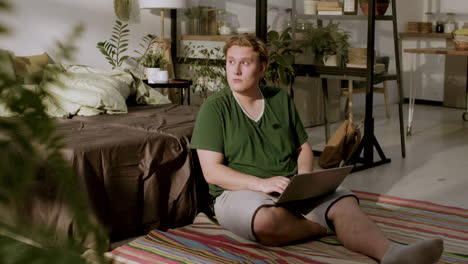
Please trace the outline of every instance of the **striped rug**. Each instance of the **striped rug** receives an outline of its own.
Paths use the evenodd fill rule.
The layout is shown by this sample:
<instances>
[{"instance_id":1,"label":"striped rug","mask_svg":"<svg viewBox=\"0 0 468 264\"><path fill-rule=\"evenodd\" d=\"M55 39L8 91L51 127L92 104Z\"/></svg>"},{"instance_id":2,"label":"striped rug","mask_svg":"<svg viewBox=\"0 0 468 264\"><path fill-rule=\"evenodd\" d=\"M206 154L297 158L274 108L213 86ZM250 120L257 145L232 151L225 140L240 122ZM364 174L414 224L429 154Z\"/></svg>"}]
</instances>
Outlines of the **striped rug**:
<instances>
[{"instance_id":1,"label":"striped rug","mask_svg":"<svg viewBox=\"0 0 468 264\"><path fill-rule=\"evenodd\" d=\"M115 259L117 263L139 263L143 264L166 263L316 263L350 264L355 263L377 263L376 261L363 255L352 252L344 248L337 240L335 236L329 236L315 241L311 241L283 247L267 247L244 239L235 235L209 220L204 214L199 214L194 223L188 226L163 232L156 230L152 231L146 236L119 247L106 254ZM444 206L427 202L406 199L358 191L354 191L360 199L362 208L380 227L389 239L397 243L406 244L429 238L440 237L444 240L445 249L442 257L438 263L468 263L468 210L459 208Z\"/></svg>"}]
</instances>

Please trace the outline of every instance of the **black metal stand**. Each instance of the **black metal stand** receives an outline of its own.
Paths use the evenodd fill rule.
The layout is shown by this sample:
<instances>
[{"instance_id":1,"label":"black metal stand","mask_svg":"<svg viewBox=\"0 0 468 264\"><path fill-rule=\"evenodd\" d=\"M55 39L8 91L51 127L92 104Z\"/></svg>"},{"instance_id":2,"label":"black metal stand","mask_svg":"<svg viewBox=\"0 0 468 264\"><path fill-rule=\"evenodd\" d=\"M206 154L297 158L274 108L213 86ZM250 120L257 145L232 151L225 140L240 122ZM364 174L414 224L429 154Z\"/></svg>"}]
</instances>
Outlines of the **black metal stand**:
<instances>
[{"instance_id":1,"label":"black metal stand","mask_svg":"<svg viewBox=\"0 0 468 264\"><path fill-rule=\"evenodd\" d=\"M172 79L174 80L170 80L166 83L150 83L146 80L143 81L144 83L153 88L176 88L181 89L180 98L180 104L183 105L184 103L184 89L186 89L187 97L187 104L190 105L190 89L192 82L191 80L177 79Z\"/></svg>"}]
</instances>

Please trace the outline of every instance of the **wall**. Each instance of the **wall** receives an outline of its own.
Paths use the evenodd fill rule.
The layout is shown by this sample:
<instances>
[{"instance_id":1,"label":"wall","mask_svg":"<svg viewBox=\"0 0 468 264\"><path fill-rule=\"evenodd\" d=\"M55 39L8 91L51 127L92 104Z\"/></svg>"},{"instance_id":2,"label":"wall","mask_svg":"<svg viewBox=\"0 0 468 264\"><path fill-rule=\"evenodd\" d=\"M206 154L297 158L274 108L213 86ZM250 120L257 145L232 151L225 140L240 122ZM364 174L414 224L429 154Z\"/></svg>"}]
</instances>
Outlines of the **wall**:
<instances>
[{"instance_id":1,"label":"wall","mask_svg":"<svg viewBox=\"0 0 468 264\"><path fill-rule=\"evenodd\" d=\"M86 26L86 31L77 44L79 49L74 63L83 64L105 69L109 69L111 67L95 47L97 42L110 38L110 34L115 18L113 11L113 1L109 0L102 1L86 0L43 0L39 1L21 0L14 0L15 10L13 14L3 17L2 21L6 22L12 26L13 32L12 36L0 38L0 48L12 50L18 55L29 55L38 54L52 49L54 41L63 38L73 24L83 22ZM466 0L414 0L410 1L400 0L395 0L397 5L398 19L398 26L400 31L405 31L407 21L422 21L428 18L423 13L428 10L441 13L456 11L458 21L468 21L467 11L459 8L465 6ZM187 0L188 5L212 5L228 10L228 19L234 27L245 27L255 29L255 0L230 0L226 1L206 0ZM135 56L133 50L138 49L138 44L142 36L150 33L159 35L160 30L159 13L152 13L148 10L139 10L137 0L132 0L133 6L132 17L130 22L131 40L129 54ZM394 62L393 52L393 40L391 22L377 22L376 33L376 49L378 55L392 55L391 61ZM291 1L285 0L268 0L268 23L274 29L280 29L286 18L284 9L291 6ZM341 25L352 33L351 45L356 46L364 46L367 38L366 22L350 21L340 21ZM356 107L364 104L364 96L356 95L355 101ZM169 37L170 27L170 21L167 16L165 24L166 37ZM391 94L392 102L396 102L397 89L391 88ZM375 104L383 104L382 96L375 95ZM298 8L302 8L302 1L296 0ZM179 29L182 29L184 21L179 22ZM394 71L394 63L391 63L390 71ZM389 87L395 87L392 81ZM441 69L432 69L433 72Z\"/></svg>"},{"instance_id":2,"label":"wall","mask_svg":"<svg viewBox=\"0 0 468 264\"><path fill-rule=\"evenodd\" d=\"M11 36L0 38L0 48L14 51L16 55L32 55L41 53L45 51L51 52L55 41L63 39L70 30L72 26L78 23L83 23L86 27L86 31L77 44L79 48L74 63L93 66L104 69L110 69L111 67L95 46L97 42L106 40L110 38L113 25L116 18L113 11L113 0L44 0L38 1L22 0L11 1L15 10L7 16L2 17L2 21L8 24L12 30ZM127 54L133 56L138 55L132 51L138 48L138 44L143 36L147 34L160 34L159 12L153 15L149 10L139 10L138 1L132 0L132 17L129 22L130 34L130 45ZM170 21L168 17L165 22L166 28L166 38L170 33Z\"/></svg>"}]
</instances>

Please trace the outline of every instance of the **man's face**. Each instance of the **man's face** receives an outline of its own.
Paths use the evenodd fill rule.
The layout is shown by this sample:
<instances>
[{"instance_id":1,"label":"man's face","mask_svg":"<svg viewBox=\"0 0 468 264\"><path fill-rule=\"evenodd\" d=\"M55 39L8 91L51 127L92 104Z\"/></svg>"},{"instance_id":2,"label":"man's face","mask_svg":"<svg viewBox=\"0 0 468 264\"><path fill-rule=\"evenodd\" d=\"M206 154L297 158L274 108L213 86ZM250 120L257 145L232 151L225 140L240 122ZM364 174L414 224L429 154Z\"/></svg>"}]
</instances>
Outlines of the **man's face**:
<instances>
[{"instance_id":1,"label":"man's face","mask_svg":"<svg viewBox=\"0 0 468 264\"><path fill-rule=\"evenodd\" d=\"M266 63L261 63L258 54L250 47L233 46L228 49L226 56L226 71L228 84L233 92L242 93L258 87L259 82L265 71L266 67Z\"/></svg>"}]
</instances>

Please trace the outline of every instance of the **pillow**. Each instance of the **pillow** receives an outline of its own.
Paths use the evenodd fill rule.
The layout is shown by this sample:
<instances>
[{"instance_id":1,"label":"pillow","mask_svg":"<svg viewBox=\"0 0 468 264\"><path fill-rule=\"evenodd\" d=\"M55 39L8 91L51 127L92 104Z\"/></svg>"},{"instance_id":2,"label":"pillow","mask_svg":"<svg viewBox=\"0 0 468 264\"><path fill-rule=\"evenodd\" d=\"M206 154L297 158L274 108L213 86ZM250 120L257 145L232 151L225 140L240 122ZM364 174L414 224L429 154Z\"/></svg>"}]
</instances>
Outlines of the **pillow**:
<instances>
[{"instance_id":1,"label":"pillow","mask_svg":"<svg viewBox=\"0 0 468 264\"><path fill-rule=\"evenodd\" d=\"M30 56L16 56L14 59L14 68L17 79L21 81L25 84L35 84L39 83L42 79L42 72L46 65L53 62L45 51L43 54Z\"/></svg>"}]
</instances>

